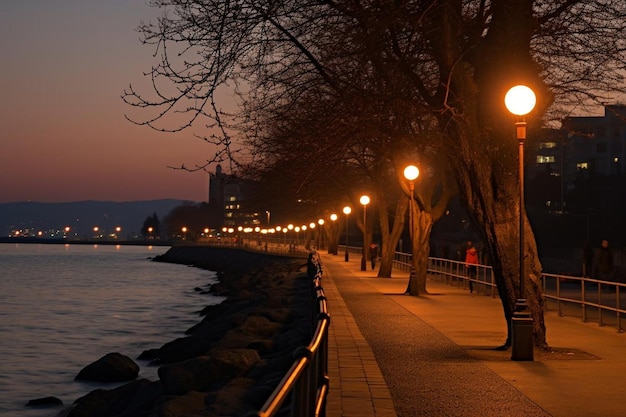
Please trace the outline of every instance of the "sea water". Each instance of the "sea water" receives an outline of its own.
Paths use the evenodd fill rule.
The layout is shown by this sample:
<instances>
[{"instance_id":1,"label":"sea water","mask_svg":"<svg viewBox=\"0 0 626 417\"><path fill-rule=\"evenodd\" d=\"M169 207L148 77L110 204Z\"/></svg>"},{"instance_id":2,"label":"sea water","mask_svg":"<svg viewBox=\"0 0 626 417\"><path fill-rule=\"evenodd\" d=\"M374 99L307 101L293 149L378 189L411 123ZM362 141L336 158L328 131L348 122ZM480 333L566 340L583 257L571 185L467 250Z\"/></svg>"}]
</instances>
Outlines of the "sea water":
<instances>
[{"instance_id":1,"label":"sea water","mask_svg":"<svg viewBox=\"0 0 626 417\"><path fill-rule=\"evenodd\" d=\"M135 359L145 350L158 347L176 338L184 336L184 331L201 319L197 313L206 305L219 303L223 298L201 293L197 288L205 288L217 280L214 272L185 266L151 261L152 257L165 253L166 247L66 244L0 244L0 416L41 417L55 415L60 408L26 408L25 404L32 399L55 396L67 406L81 396L97 388L112 388L121 384L106 384L73 381L82 368L111 352L118 352L135 360L141 369L139 377L157 381L157 369Z\"/></svg>"}]
</instances>

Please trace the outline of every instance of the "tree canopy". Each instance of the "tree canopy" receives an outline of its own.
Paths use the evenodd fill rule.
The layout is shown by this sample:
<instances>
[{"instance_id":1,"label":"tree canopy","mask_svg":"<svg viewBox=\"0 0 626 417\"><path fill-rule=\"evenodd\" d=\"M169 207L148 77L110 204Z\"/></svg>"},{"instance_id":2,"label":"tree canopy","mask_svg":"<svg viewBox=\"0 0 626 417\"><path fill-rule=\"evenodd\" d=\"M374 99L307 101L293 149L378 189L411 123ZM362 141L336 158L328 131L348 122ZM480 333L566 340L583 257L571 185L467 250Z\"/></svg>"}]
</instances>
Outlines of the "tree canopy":
<instances>
[{"instance_id":1,"label":"tree canopy","mask_svg":"<svg viewBox=\"0 0 626 417\"><path fill-rule=\"evenodd\" d=\"M408 149L444 156L459 189L461 200L481 231L491 256L505 315L509 321L517 298L528 298L533 315L535 343L546 346L541 290L538 280L541 270L532 231L528 225L523 249L516 241L519 213L518 177L512 117L504 110L503 97L508 88L521 82L536 90L539 105L528 118L531 130L541 125L543 119L558 118L562 111L593 103L604 103L625 92L624 80L626 61L626 4L621 0L504 0L302 1L298 0L254 1L153 0L150 4L163 10L160 20L139 26L145 43L153 46L158 62L149 73L153 90L139 93L130 86L122 96L128 104L145 110L145 118L134 121L162 130L180 130L198 123L222 133L205 138L220 149L206 164L233 157L231 130L244 115L252 123L259 148L276 135L293 144L302 137L313 157L327 158L328 152L350 156L351 162L368 153L387 152L396 156ZM223 112L216 98L225 85L240 91L244 114ZM526 277L519 277L518 254L524 253ZM315 138L314 130L297 128L323 119ZM315 115L330 113L324 119L291 114L290 109ZM519 279L528 279L527 294L518 294ZM397 131L387 125L392 121L401 127ZM303 184L314 175L302 175ZM266 124L274 129L265 133Z\"/></svg>"}]
</instances>

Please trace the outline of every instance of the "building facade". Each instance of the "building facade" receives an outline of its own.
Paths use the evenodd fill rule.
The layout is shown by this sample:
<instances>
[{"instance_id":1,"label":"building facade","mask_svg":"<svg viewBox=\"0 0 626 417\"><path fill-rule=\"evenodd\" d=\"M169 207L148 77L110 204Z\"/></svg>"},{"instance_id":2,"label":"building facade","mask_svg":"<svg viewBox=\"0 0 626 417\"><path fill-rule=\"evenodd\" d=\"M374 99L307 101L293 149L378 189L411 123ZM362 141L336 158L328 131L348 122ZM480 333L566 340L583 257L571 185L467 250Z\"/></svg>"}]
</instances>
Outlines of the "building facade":
<instances>
[{"instance_id":1,"label":"building facade","mask_svg":"<svg viewBox=\"0 0 626 417\"><path fill-rule=\"evenodd\" d=\"M216 223L214 227L218 228L227 227L250 226L259 224L259 214L254 212L251 207L250 200L255 186L254 182L236 177L223 172L221 165L217 165L215 173L210 173L209 186L209 194L208 203L211 210L211 216Z\"/></svg>"},{"instance_id":2,"label":"building facade","mask_svg":"<svg viewBox=\"0 0 626 417\"><path fill-rule=\"evenodd\" d=\"M564 196L575 187L577 182L587 179L601 177L626 177L626 168L623 163L626 159L626 105L611 105L605 107L603 116L568 117L564 119L560 130L542 130L537 141L533 142L529 157L533 160L527 160L527 175L531 178L541 178L546 185L556 179L559 188L552 192L552 199L545 204L554 204L555 211L564 209Z\"/></svg>"}]
</instances>

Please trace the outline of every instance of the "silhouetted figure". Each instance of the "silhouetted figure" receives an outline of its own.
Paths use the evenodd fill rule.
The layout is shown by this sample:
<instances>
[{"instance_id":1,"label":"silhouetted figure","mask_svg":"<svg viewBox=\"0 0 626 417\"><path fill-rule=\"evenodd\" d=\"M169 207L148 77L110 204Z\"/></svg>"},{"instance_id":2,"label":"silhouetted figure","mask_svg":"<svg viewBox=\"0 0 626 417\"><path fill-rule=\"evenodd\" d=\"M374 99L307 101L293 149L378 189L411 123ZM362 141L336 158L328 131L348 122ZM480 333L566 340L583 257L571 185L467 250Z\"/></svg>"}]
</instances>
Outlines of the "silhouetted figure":
<instances>
[{"instance_id":1,"label":"silhouetted figure","mask_svg":"<svg viewBox=\"0 0 626 417\"><path fill-rule=\"evenodd\" d=\"M593 270L593 250L591 246L588 241L585 241L583 248L583 261L582 268L583 266L582 275L585 277L591 277Z\"/></svg>"},{"instance_id":2,"label":"silhouetted figure","mask_svg":"<svg viewBox=\"0 0 626 417\"><path fill-rule=\"evenodd\" d=\"M369 255L370 255L371 265L372 270L374 270L376 265L376 263L378 256L378 246L374 243L373 242L370 246Z\"/></svg>"},{"instance_id":3,"label":"silhouetted figure","mask_svg":"<svg viewBox=\"0 0 626 417\"><path fill-rule=\"evenodd\" d=\"M599 249L597 261L597 269L598 273L597 278L601 280L611 280L613 273L613 261L611 249L609 247L609 242L606 240L602 240L600 249Z\"/></svg>"},{"instance_id":4,"label":"silhouetted figure","mask_svg":"<svg viewBox=\"0 0 626 417\"><path fill-rule=\"evenodd\" d=\"M448 244L446 243L445 243L442 248L442 257L445 259L449 259L450 253L450 248Z\"/></svg>"}]
</instances>

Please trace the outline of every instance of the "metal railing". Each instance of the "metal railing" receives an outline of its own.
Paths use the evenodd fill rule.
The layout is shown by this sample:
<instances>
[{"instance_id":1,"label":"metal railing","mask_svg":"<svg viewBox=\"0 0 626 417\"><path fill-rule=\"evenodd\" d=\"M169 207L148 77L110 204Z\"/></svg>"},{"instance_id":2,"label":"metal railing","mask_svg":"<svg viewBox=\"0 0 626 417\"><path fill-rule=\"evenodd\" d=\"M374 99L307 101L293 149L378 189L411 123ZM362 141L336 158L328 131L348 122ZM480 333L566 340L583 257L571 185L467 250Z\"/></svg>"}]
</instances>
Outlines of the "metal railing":
<instances>
[{"instance_id":1,"label":"metal railing","mask_svg":"<svg viewBox=\"0 0 626 417\"><path fill-rule=\"evenodd\" d=\"M542 277L542 287L545 299L556 305L556 309L559 316L574 316L579 317L584 321L597 321L600 326L608 325L615 326L618 332L623 332L622 318L626 313L626 284L612 281L597 280L585 277L577 277L544 273Z\"/></svg>"},{"instance_id":2,"label":"metal railing","mask_svg":"<svg viewBox=\"0 0 626 417\"><path fill-rule=\"evenodd\" d=\"M616 327L618 332L625 332L621 321L626 314L626 284L613 281L605 281L584 277L579 277L556 274L543 273L541 279L542 290L544 296L546 309L556 308L559 316L569 316L580 317L584 322L595 321L601 326L608 325ZM439 258L429 257L428 267L429 279L444 281L448 284L467 289L470 279L467 275L465 262ZM477 265L478 272L476 278L472 279L475 292L496 297L497 291L492 268L486 265ZM411 254L395 252L394 266L401 270L409 270L411 263Z\"/></svg>"},{"instance_id":3,"label":"metal railing","mask_svg":"<svg viewBox=\"0 0 626 417\"><path fill-rule=\"evenodd\" d=\"M291 402L289 408L291 417L325 416L325 408L329 385L328 370L328 331L330 323L330 317L328 313L326 299L322 285L323 272L319 256L316 252L310 252L308 263L308 272L313 281L317 308L316 327L311 341L308 346L298 348L295 353L295 361L260 410L249 416L268 417L275 416L289 397Z\"/></svg>"}]
</instances>

